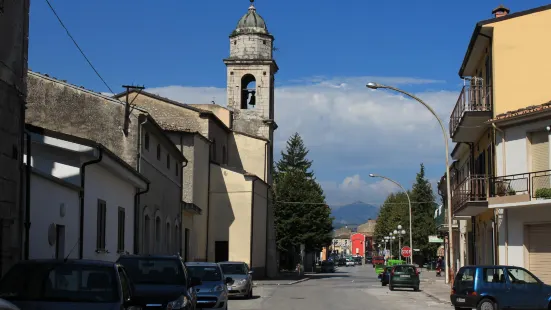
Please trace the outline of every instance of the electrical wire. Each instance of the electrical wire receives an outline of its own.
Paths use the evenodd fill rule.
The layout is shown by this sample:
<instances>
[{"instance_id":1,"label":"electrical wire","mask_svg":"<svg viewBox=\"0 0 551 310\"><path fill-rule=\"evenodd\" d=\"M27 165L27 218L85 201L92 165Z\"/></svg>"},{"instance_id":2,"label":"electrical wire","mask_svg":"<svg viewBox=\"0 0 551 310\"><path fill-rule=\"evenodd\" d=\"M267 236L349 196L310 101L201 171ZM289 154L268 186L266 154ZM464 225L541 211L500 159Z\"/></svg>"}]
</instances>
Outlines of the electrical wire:
<instances>
[{"instance_id":1,"label":"electrical wire","mask_svg":"<svg viewBox=\"0 0 551 310\"><path fill-rule=\"evenodd\" d=\"M115 93L107 83L105 80L94 66L92 63L78 44L65 25L53 7L49 0L45 0L48 5L55 16L61 25L65 30L67 34L73 42L74 44L88 63L93 70L103 83L109 90L112 94L116 94Z\"/></svg>"}]
</instances>

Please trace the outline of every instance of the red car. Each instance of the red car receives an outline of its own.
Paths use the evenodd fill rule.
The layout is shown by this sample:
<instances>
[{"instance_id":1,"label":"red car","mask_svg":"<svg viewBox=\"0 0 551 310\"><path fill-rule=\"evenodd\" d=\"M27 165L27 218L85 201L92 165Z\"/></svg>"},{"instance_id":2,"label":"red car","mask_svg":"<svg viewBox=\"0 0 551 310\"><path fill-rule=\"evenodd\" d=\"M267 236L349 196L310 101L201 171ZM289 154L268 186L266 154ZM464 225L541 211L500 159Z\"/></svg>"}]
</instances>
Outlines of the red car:
<instances>
[{"instance_id":1,"label":"red car","mask_svg":"<svg viewBox=\"0 0 551 310\"><path fill-rule=\"evenodd\" d=\"M377 265L381 265L385 263L384 258L383 256L374 256L372 259L372 264L374 268Z\"/></svg>"}]
</instances>

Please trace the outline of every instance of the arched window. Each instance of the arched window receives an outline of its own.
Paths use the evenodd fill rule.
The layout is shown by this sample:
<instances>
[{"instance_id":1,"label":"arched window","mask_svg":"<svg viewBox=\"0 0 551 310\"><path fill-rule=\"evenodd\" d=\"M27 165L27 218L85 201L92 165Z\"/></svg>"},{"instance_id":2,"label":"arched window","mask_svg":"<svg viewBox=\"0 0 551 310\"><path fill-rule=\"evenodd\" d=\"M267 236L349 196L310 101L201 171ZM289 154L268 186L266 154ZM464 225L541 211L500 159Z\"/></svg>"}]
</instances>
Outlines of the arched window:
<instances>
[{"instance_id":1,"label":"arched window","mask_svg":"<svg viewBox=\"0 0 551 310\"><path fill-rule=\"evenodd\" d=\"M159 249L161 244L161 240L162 229L161 218L158 216L157 215L155 222L155 245L157 249Z\"/></svg>"},{"instance_id":2,"label":"arched window","mask_svg":"<svg viewBox=\"0 0 551 310\"><path fill-rule=\"evenodd\" d=\"M145 215L144 222L143 241L143 250L144 254L149 254L150 252L150 248L151 228L151 223L149 215Z\"/></svg>"},{"instance_id":3,"label":"arched window","mask_svg":"<svg viewBox=\"0 0 551 310\"><path fill-rule=\"evenodd\" d=\"M256 95L257 91L256 82L256 78L251 74L245 74L241 80L241 109L245 109L252 108L256 105Z\"/></svg>"}]
</instances>

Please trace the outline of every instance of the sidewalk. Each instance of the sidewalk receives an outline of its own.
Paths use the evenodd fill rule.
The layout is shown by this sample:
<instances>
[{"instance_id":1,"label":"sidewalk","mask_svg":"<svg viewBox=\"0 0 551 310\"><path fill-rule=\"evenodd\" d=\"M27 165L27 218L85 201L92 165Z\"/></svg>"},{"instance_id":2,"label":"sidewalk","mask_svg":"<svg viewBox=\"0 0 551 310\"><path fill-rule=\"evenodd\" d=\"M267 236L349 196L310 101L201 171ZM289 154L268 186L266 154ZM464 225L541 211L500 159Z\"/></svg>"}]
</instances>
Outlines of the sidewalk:
<instances>
[{"instance_id":1,"label":"sidewalk","mask_svg":"<svg viewBox=\"0 0 551 310\"><path fill-rule=\"evenodd\" d=\"M450 285L445 283L445 275L446 274L442 273L442 277L436 277L436 271L432 270L421 269L421 289L426 295L439 301L444 303L451 304L450 299Z\"/></svg>"}]
</instances>

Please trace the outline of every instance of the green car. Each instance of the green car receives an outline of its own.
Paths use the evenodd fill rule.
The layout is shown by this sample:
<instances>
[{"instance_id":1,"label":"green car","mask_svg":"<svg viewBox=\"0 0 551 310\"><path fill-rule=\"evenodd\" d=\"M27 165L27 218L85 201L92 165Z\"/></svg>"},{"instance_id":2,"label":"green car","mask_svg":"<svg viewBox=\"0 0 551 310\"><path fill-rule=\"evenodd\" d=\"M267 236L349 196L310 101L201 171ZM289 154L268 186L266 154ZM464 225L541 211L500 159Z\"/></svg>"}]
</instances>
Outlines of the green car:
<instances>
[{"instance_id":1,"label":"green car","mask_svg":"<svg viewBox=\"0 0 551 310\"><path fill-rule=\"evenodd\" d=\"M412 288L416 291L419 291L420 280L419 275L420 273L414 265L396 265L392 267L390 274L389 288L391 291L395 288Z\"/></svg>"},{"instance_id":2,"label":"green car","mask_svg":"<svg viewBox=\"0 0 551 310\"><path fill-rule=\"evenodd\" d=\"M377 264L379 265L375 265L375 271L377 275L381 274L384 270L385 267L387 267L383 264Z\"/></svg>"}]
</instances>

